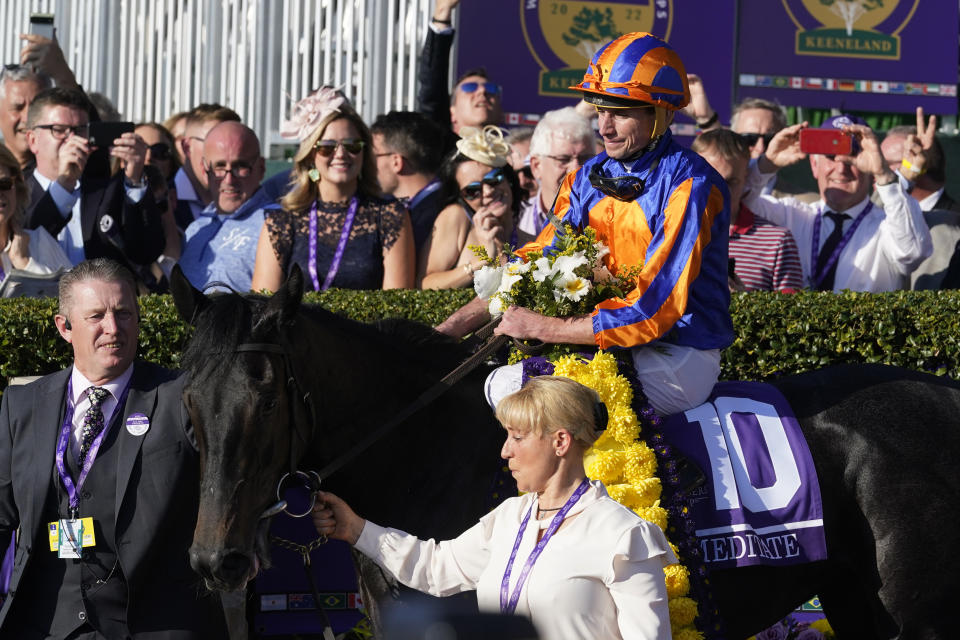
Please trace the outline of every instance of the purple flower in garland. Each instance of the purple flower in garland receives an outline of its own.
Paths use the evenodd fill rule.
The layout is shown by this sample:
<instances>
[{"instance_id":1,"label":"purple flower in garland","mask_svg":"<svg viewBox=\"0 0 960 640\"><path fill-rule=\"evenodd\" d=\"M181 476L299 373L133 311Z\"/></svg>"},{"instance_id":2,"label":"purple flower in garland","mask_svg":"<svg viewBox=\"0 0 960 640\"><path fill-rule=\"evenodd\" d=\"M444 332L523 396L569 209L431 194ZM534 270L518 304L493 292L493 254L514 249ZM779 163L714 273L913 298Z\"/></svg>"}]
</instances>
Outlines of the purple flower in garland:
<instances>
[{"instance_id":1,"label":"purple flower in garland","mask_svg":"<svg viewBox=\"0 0 960 640\"><path fill-rule=\"evenodd\" d=\"M789 634L787 627L780 623L779 623L762 631L756 635L756 640L788 640Z\"/></svg>"}]
</instances>

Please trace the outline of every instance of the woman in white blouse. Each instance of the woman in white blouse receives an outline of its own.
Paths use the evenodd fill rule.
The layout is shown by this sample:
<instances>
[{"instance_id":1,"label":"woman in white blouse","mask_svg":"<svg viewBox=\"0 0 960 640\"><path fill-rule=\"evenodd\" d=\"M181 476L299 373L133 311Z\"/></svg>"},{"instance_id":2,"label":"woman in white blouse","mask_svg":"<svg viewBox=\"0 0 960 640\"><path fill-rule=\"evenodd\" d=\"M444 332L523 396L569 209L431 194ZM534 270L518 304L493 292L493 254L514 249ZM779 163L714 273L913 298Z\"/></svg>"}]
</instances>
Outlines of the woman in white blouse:
<instances>
[{"instance_id":1,"label":"woman in white blouse","mask_svg":"<svg viewBox=\"0 0 960 640\"><path fill-rule=\"evenodd\" d=\"M0 284L14 271L26 272L40 275L54 273L58 268L69 269L72 265L59 244L42 228L31 230L22 228L22 221L29 199L29 193L18 161L6 147L0 144Z\"/></svg>"},{"instance_id":2,"label":"woman in white blouse","mask_svg":"<svg viewBox=\"0 0 960 640\"><path fill-rule=\"evenodd\" d=\"M501 452L524 496L508 499L453 541L423 541L401 531L385 528L358 517L343 500L330 493L322 493L314 510L314 523L321 534L348 542L408 586L440 597L475 588L481 610L529 615L543 638L550 640L594 638L667 639L671 637L663 567L677 561L661 530L610 498L602 484L586 479L582 457L598 435L594 425L605 428L606 413L593 390L566 378L543 376L530 380L524 388L500 401L496 415L508 434Z\"/></svg>"}]
</instances>

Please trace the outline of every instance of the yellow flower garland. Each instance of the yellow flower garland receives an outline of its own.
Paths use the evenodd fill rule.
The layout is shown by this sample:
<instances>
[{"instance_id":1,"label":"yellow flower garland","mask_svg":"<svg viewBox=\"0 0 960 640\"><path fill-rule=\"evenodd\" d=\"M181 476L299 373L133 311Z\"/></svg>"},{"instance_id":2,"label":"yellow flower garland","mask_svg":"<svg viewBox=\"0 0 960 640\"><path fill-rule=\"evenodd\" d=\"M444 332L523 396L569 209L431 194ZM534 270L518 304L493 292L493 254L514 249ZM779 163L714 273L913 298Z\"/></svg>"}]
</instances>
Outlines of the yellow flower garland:
<instances>
[{"instance_id":1,"label":"yellow flower garland","mask_svg":"<svg viewBox=\"0 0 960 640\"><path fill-rule=\"evenodd\" d=\"M609 419L607 429L584 455L585 470L590 478L603 482L612 498L631 509L641 517L657 525L666 533L668 513L660 506L661 482L656 475L657 465L655 454L645 443L638 441L640 429L638 418L632 406L633 394L630 382L618 372L616 360L612 354L600 351L590 361L584 361L575 355L563 356L556 361L553 375L567 377L595 390L608 409ZM690 588L689 571L682 564L674 564L664 568L673 640L700 640L704 636L693 626L697 613L697 603L687 596Z\"/></svg>"}]
</instances>

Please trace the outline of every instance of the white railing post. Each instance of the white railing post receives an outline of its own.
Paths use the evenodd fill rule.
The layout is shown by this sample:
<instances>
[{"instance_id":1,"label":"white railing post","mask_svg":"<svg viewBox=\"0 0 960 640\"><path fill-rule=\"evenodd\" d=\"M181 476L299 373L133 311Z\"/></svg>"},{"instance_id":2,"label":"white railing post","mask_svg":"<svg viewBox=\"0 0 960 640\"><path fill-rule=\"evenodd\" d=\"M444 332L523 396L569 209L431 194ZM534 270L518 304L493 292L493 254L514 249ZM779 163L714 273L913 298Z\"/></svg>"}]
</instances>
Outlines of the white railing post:
<instances>
[{"instance_id":1,"label":"white railing post","mask_svg":"<svg viewBox=\"0 0 960 640\"><path fill-rule=\"evenodd\" d=\"M28 31L30 13L54 13L60 45L79 82L89 92L101 92L111 99L126 120L161 120L201 102L219 102L235 109L259 136L266 154L283 141L278 136L279 123L288 115L290 103L323 84L341 86L366 122L391 109L413 109L416 101L417 64L433 0L0 0L0 63L18 62L21 43L17 34Z\"/></svg>"}]
</instances>

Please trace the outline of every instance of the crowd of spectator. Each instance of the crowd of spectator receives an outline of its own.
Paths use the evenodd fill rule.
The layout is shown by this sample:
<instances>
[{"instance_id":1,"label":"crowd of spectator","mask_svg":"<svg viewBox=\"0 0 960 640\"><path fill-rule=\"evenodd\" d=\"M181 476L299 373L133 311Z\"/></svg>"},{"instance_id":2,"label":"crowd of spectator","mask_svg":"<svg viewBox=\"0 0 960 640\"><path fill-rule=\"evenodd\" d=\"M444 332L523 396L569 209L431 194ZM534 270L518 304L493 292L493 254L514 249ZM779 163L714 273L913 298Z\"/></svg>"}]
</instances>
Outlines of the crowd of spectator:
<instances>
[{"instance_id":1,"label":"crowd of spectator","mask_svg":"<svg viewBox=\"0 0 960 640\"><path fill-rule=\"evenodd\" d=\"M25 35L20 64L7 64L0 73L0 131L5 146L0 165L0 209L1 277L50 278L86 258L111 257L134 270L142 291L164 291L173 265L178 263L194 285L203 289L275 290L295 263L308 275L314 288L467 287L481 262L470 246L482 246L492 258L535 237L544 228L562 181L598 152L596 122L582 104L545 113L535 127L502 128L502 87L482 69L467 70L449 90L446 81L454 35L450 15L459 0L438 0L421 55L417 111L385 113L367 126L340 91L322 87L295 104L284 130L299 146L291 170L268 177L258 138L227 105L201 104L162 123L144 121L106 146L90 144L90 123L122 118L102 95L83 93L55 40ZM888 131L881 145L869 126L848 117L830 120L825 127L850 126L860 152L849 156L808 156L819 190L805 193L779 176L776 170L807 158L797 145L800 123L788 128L784 108L768 100L749 98L734 107L729 128L721 125L698 75L688 75L691 100L684 110L702 130L692 145L724 178L730 191L730 285L732 290L885 290L960 286L960 207L946 192L945 153L934 135L934 118ZM31 289L10 286L2 290L6 296Z\"/></svg>"}]
</instances>

